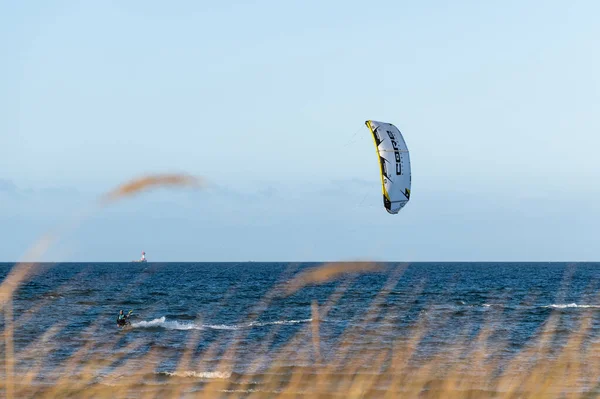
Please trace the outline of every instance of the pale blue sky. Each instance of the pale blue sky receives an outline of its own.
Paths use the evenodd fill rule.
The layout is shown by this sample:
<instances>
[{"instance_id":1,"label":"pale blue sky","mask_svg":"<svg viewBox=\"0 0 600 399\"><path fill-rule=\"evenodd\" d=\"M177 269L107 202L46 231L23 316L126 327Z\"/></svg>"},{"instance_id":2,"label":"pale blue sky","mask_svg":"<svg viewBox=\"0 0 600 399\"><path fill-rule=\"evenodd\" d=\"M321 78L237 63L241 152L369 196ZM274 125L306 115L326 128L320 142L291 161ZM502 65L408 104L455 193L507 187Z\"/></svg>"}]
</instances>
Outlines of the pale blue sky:
<instances>
[{"instance_id":1,"label":"pale blue sky","mask_svg":"<svg viewBox=\"0 0 600 399\"><path fill-rule=\"evenodd\" d=\"M203 176L215 186L209 191L154 192L98 212L47 257L56 260L131 260L144 248L151 260L344 260L358 258L391 260L600 260L600 249L595 240L600 211L596 178L600 173L600 46L600 2L591 1L446 1L423 3L392 1L288 1L70 2L1 2L0 9L0 183L0 260L16 260L39 235L93 200L97 194L129 178L150 172L184 172ZM413 187L411 203L398 215L388 215L382 205L378 167L372 141L364 124L365 119L388 121L401 128L411 152Z\"/></svg>"}]
</instances>

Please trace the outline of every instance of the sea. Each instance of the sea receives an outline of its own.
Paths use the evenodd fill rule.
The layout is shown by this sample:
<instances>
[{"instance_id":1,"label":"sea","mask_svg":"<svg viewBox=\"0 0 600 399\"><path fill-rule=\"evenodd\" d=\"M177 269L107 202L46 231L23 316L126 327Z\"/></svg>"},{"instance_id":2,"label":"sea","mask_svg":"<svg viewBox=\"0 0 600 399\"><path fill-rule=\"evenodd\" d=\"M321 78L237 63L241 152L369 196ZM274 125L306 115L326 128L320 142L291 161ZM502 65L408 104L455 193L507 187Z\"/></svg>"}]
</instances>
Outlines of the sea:
<instances>
[{"instance_id":1,"label":"sea","mask_svg":"<svg viewBox=\"0 0 600 399\"><path fill-rule=\"evenodd\" d=\"M310 274L332 265L318 262L166 263L89 263L48 263L36 265L12 295L12 302L4 305L0 329L3 333L12 324L12 349L5 338L0 345L2 353L14 352L13 373L15 386L49 387L67 376L87 375L91 384L113 386L135 375L139 393L184 382L189 393L199 392L216 380L221 393L276 392L292 380L299 369L308 376L326 372L330 378L349 374L384 375L394 354L401 357L410 352L411 371L434 360L446 367L471 359L460 354L461 345L473 344L487 331L485 350L495 366L494 373L502 373L518 355L527 352L554 319L553 334L546 357L553 357L578 330L584 317L589 323L584 338L592 344L600 342L600 263L464 263L378 263L374 269L346 262L333 264L337 273ZM120 310L131 314L129 327L119 328L115 321ZM15 264L0 263L0 281L4 282ZM369 387L376 393L390 389L383 380ZM296 382L298 391L315 388ZM5 379L8 366L0 369Z\"/></svg>"}]
</instances>

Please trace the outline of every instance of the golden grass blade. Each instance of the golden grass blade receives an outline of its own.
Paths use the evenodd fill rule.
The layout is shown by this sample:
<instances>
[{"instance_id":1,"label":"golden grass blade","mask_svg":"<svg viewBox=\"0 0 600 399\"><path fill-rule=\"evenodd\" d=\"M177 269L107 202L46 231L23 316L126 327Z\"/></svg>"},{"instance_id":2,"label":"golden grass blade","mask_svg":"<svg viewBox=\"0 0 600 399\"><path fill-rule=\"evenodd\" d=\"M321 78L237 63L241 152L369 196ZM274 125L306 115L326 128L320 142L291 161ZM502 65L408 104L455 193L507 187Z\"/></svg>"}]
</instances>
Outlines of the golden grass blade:
<instances>
[{"instance_id":1,"label":"golden grass blade","mask_svg":"<svg viewBox=\"0 0 600 399\"><path fill-rule=\"evenodd\" d=\"M13 316L12 299L6 299L4 308L5 316L5 329L4 333L5 343L5 386L7 399L12 399L14 396L14 363L15 357L14 353L13 338L14 333L13 328Z\"/></svg>"},{"instance_id":2,"label":"golden grass blade","mask_svg":"<svg viewBox=\"0 0 600 399\"><path fill-rule=\"evenodd\" d=\"M312 333L313 349L315 354L317 365L321 362L320 346L319 333L319 309L317 301L313 300L312 302L311 309L312 319L311 323L312 329Z\"/></svg>"},{"instance_id":3,"label":"golden grass blade","mask_svg":"<svg viewBox=\"0 0 600 399\"><path fill-rule=\"evenodd\" d=\"M104 205L126 197L132 196L151 189L161 187L198 187L202 186L202 181L195 177L182 174L164 174L162 175L154 175L146 176L134 179L118 187L101 197L100 204Z\"/></svg>"},{"instance_id":4,"label":"golden grass blade","mask_svg":"<svg viewBox=\"0 0 600 399\"><path fill-rule=\"evenodd\" d=\"M8 275L0 285L0 308L1 310L5 303L11 299L14 293L25 279L29 277L32 271L38 263L32 262L22 262L14 266ZM28 252L25 256L25 258L30 258L39 259L47 250L56 238L51 235L46 235L39 240Z\"/></svg>"},{"instance_id":5,"label":"golden grass blade","mask_svg":"<svg viewBox=\"0 0 600 399\"><path fill-rule=\"evenodd\" d=\"M306 285L323 283L331 281L343 275L350 273L358 273L377 272L382 270L382 267L376 263L368 262L357 262L347 263L332 263L321 266L313 270L306 271L301 273L289 282L284 295L291 295Z\"/></svg>"}]
</instances>

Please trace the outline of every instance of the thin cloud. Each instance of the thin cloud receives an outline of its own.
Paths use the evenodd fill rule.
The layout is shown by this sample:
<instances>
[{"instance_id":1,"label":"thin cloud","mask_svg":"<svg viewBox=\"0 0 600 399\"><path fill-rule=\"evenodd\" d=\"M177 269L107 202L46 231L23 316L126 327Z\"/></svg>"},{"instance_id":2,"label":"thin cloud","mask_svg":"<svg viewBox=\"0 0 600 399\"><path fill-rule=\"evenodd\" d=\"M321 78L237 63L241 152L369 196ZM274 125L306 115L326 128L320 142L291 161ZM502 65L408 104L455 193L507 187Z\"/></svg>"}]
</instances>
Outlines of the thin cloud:
<instances>
[{"instance_id":1,"label":"thin cloud","mask_svg":"<svg viewBox=\"0 0 600 399\"><path fill-rule=\"evenodd\" d=\"M4 179L0 179L0 192L10 192L15 193L19 190L15 183L10 180Z\"/></svg>"}]
</instances>

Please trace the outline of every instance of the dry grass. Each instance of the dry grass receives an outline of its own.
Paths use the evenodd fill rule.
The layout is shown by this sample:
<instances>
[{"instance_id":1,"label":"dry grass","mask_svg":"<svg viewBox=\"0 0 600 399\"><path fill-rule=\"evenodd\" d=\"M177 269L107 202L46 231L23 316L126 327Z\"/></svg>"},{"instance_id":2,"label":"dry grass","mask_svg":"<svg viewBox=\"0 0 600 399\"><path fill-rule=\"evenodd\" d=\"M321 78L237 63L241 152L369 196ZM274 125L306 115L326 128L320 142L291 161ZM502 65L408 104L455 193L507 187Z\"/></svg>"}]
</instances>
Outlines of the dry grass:
<instances>
[{"instance_id":1,"label":"dry grass","mask_svg":"<svg viewBox=\"0 0 600 399\"><path fill-rule=\"evenodd\" d=\"M154 175L138 178L130 181L112 190L102 197L100 203L104 205L116 201L120 200L126 197L135 195L147 190L154 188L165 187L182 187L186 186L193 187L201 187L202 181L197 177L179 174L167 174L163 175Z\"/></svg>"},{"instance_id":2,"label":"dry grass","mask_svg":"<svg viewBox=\"0 0 600 399\"><path fill-rule=\"evenodd\" d=\"M384 301L402 275L403 268L397 269L363 315L344 331L334 347L323 348L320 337L321 322L342 298L356 274L377 272L382 269L375 263L359 262L330 264L301 273L269 293L253 312L250 321L255 321L275 297L290 295L308 285L319 284L345 277L328 300L320 306L315 300L311 307L312 321L279 349L267 352L277 335L276 326L256 349L258 355L246 372L234 381L230 378L214 378L201 381L196 378L186 378L186 374L216 371L227 374L233 369L235 357L245 338L243 331L236 331L234 342L228 345L224 354L220 354L219 343L212 344L198 359L194 355L194 348L202 337L200 331L190 334L187 349L179 361L175 375L183 376L163 385L146 385L144 379L155 371L162 352L156 348L141 356L131 358L127 356L145 343L135 342L109 359L99 357L92 349L97 343L89 342L55 370L59 377L49 386L33 383L53 347L51 338L63 328L57 324L20 352L15 352L13 343L14 327L26 323L30 315L14 320L12 298L15 290L33 274L35 263L19 263L0 286L0 306L4 313L3 378L0 382L0 393L7 398L41 397L106 398L136 397L155 398L205 397L286 398L290 397L341 398L381 397L386 398L584 398L600 397L600 342L591 340L593 310L583 313L578 329L573 330L567 342L556 351L556 344L552 342L560 317L555 313L550 316L543 328L529 344L508 362L501 362L495 354L503 348L497 337L492 340L493 324L486 325L475 338L458 333L455 340L438 349L437 354L424 359L416 356L419 343L432 327L424 316L412 325L409 338L398 338L384 349L380 346L358 350L353 345L353 337L360 336L369 342L377 342L391 331L370 329L368 324L377 319L391 319L396 315L385 312ZM112 191L100 200L103 205L152 187L196 184L199 180L184 176L152 176L130 182ZM30 357L37 360L25 376L14 377L15 364ZM47 249L54 237L48 236L35 246L30 254L34 258ZM96 378L105 368L119 364L110 376L99 382ZM202 366L215 357L222 359L215 367L207 370ZM286 367L290 363L311 365L307 367ZM490 311L490 322L501 316ZM91 335L99 325L95 324L85 334ZM105 343L105 350L111 350L111 343ZM257 372L262 367L269 371Z\"/></svg>"}]
</instances>

